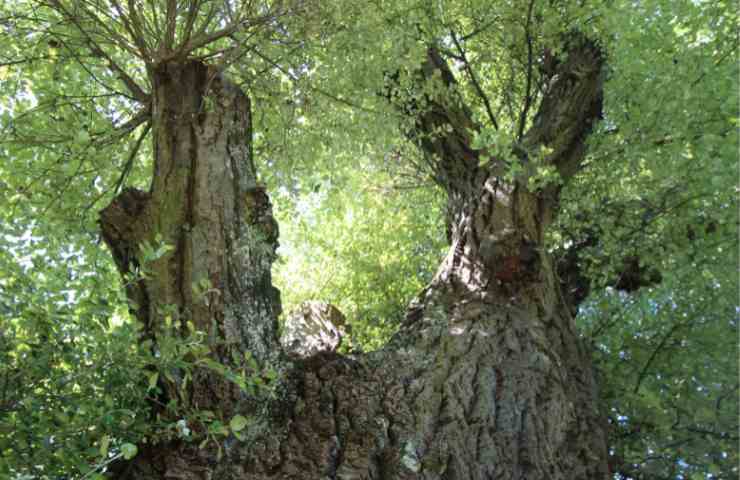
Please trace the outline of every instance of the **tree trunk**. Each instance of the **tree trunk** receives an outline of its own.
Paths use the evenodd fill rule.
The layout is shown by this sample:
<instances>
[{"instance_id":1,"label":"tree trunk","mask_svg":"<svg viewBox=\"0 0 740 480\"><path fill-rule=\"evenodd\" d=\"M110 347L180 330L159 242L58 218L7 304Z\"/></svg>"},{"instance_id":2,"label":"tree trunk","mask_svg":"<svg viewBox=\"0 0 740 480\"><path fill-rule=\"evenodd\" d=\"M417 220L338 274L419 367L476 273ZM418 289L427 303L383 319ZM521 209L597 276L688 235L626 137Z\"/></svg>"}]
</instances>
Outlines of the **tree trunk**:
<instances>
[{"instance_id":1,"label":"tree trunk","mask_svg":"<svg viewBox=\"0 0 740 480\"><path fill-rule=\"evenodd\" d=\"M517 183L503 182L498 162L482 169L461 125L465 113L440 102L436 111L418 113L417 129L433 131L440 123L452 125L452 133L426 141L421 147L437 154L438 174L449 194L450 249L435 278L410 307L402 329L383 350L355 357L323 351L306 358L282 356L275 338L276 299L268 272L277 235L266 195L257 188L249 148L248 100L223 78L210 76L206 68L194 63L163 66L156 72L154 118L157 159L151 194L127 191L102 212L103 232L123 275L142 265L140 244L159 233L175 250L152 263L152 275L128 285L128 295L137 305L136 314L156 340L166 310L208 332L211 349L218 359L236 368L223 348L252 351L261 363L270 363L284 373L277 393L239 439L230 436L202 447L182 441L143 446L134 461L113 466L114 478L149 479L449 479L607 479L605 429L597 408L597 394L589 356L576 335L570 305L563 296L550 256L542 248L544 230L555 213L557 190L530 192ZM566 100L549 106L545 100L525 143L535 146L559 141L554 164L577 163L600 96L600 58L589 45L571 53L568 62L584 61L589 68L578 78L562 76L550 87ZM227 419L232 413L256 414L249 398L220 379L193 378L192 397L180 400L219 411ZM197 302L187 287L205 277L215 291L208 306ZM430 49L431 70L437 59Z\"/></svg>"},{"instance_id":2,"label":"tree trunk","mask_svg":"<svg viewBox=\"0 0 740 480\"><path fill-rule=\"evenodd\" d=\"M263 187L258 185L252 157L250 102L243 92L200 62L161 65L152 71L153 99L154 174L150 192L127 189L101 212L101 230L125 282L133 313L144 326L146 335L154 341L166 334L186 335L189 321L196 330L206 332L214 359L230 367L243 368L244 353L248 352L263 366L278 357L277 321L280 305L278 291L272 286L270 270L277 244L277 226L271 214L271 205ZM205 371L199 371L190 381L180 371L170 371L162 381L168 400L176 399L183 406L232 412L240 397L234 384ZM147 254L147 244L150 252L163 245L169 246L170 251L162 256Z\"/></svg>"}]
</instances>

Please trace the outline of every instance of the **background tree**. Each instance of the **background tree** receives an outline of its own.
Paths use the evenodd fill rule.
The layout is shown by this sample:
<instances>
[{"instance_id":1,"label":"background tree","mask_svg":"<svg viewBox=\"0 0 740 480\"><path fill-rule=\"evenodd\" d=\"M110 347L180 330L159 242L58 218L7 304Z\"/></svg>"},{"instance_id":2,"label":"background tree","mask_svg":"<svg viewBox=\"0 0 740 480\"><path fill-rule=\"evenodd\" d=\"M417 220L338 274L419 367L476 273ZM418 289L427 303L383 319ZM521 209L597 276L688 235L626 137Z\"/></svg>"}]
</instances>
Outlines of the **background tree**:
<instances>
[{"instance_id":1,"label":"background tree","mask_svg":"<svg viewBox=\"0 0 740 480\"><path fill-rule=\"evenodd\" d=\"M395 331L403 318L408 304L418 292L428 284L445 250L444 230L440 222L443 215L440 194L414 177L400 185L388 171L394 168L384 163L380 166L364 163L358 171L342 173L335 171L307 193L276 198L277 217L281 225L281 256L276 271L276 284L281 286L283 305L286 311L292 310L303 301L319 298L335 305L349 317L351 346L356 349L371 350L381 347Z\"/></svg>"},{"instance_id":2,"label":"background tree","mask_svg":"<svg viewBox=\"0 0 740 480\"><path fill-rule=\"evenodd\" d=\"M639 6L595 2L586 7L480 3L336 5L211 2L17 2L4 6L3 80L4 198L3 309L10 321L3 324L2 468L12 474L103 471L139 478L222 476L276 477L484 478L488 474L550 478L595 478L606 475L605 431L597 415L585 342L593 344L603 373L604 410L611 422L610 470L634 478L733 476L737 390L734 343L736 332L735 179L737 103L736 20L724 3L644 2ZM453 246L432 282L409 310L402 330L384 350L350 359L327 356L289 362L279 358L274 336L277 304L266 267L273 258L277 230L253 164L255 156L267 168L264 180L287 197L327 189L327 199L357 182L358 159L393 159L433 178L447 200L446 233ZM95 211L112 200L102 217L103 233L127 285L127 304L144 329L137 333L114 291L113 267L99 252ZM435 233L411 236L408 245L433 245ZM578 304L584 343L569 325ZM341 295L346 304L369 296L359 288ZM134 456L136 443L141 451L132 464L113 460ZM415 284L393 278L403 292ZM329 221L310 232L317 240Z\"/></svg>"}]
</instances>

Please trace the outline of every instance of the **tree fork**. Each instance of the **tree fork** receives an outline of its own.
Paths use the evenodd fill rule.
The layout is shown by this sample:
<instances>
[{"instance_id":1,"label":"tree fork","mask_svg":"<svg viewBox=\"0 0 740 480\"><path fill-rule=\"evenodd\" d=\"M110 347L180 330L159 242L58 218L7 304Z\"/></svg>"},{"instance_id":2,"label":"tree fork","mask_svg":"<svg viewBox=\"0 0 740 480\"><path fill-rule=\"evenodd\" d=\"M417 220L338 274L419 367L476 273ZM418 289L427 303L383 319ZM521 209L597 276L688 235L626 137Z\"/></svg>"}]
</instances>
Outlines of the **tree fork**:
<instances>
[{"instance_id":1,"label":"tree fork","mask_svg":"<svg viewBox=\"0 0 740 480\"><path fill-rule=\"evenodd\" d=\"M350 358L323 351L306 358L281 361L282 378L278 394L244 433L244 441L231 437L221 439L219 448L176 442L149 448L127 466L115 465L114 478L160 479L165 478L202 479L211 478L263 480L370 479L482 480L487 479L607 479L605 429L596 404L597 396L588 352L581 346L547 254L530 251L540 245L541 218L534 199L478 168L473 176L449 177L449 182L473 181L454 193L455 220L450 251L433 281L412 305L402 329L383 350ZM207 67L176 65L157 71L154 83L155 174L151 196L138 214L150 239L156 230L176 250L154 262L152 278L142 280L151 304L174 299L182 312L196 312L201 327L213 321L222 328L216 332L264 360L278 357L280 349L274 340L274 297L268 270L272 254L259 257L248 240L246 250L232 247L257 233L262 245L274 246L276 231L266 196L257 186L248 148L237 156L227 147L204 150L204 145L229 144L228 139L248 131L248 121L229 123L231 108L202 109L204 91L222 92L218 86L204 87L210 81ZM117 222L126 200L120 200L103 212L101 222L119 267L125 259L127 230ZM199 278L195 272L224 273L228 275L209 279L222 292L207 309L182 292L180 285ZM202 380L200 400L221 412L255 413ZM209 257L212 263L199 264L193 251L226 253ZM457 171L454 162L470 160L466 158L441 157L453 167L439 171L448 175ZM246 313L230 324L229 314L235 310ZM183 79L191 79L192 88L182 86ZM461 151L477 153L465 144ZM170 81L175 72L181 83ZM480 247L487 240L491 249Z\"/></svg>"},{"instance_id":2,"label":"tree fork","mask_svg":"<svg viewBox=\"0 0 740 480\"><path fill-rule=\"evenodd\" d=\"M567 61L558 62L531 128L515 148L526 170L511 182L505 178L505 162L495 157L482 166L479 151L472 149L470 135L478 129L461 99L454 96L455 78L435 47L430 47L426 61L417 76L420 86L434 78L443 83L443 95L426 94L427 109L401 105L403 111L415 117L414 129L408 134L428 156L438 182L448 193L448 230L451 248L430 287L408 314L409 336L417 323L426 321L431 312L442 310L451 319L473 316L493 323L500 314L506 319L490 332L490 341L509 353L493 350L496 360L486 359L492 382L500 388L491 402L510 415L521 415L518 425L511 427L526 439L523 444L549 445L559 452L548 459L546 449L528 449L526 456L509 458L506 468L517 478L523 471L526 478L606 478L606 432L597 405L598 398L589 355L577 336L570 311L574 307L562 293L552 258L544 249L544 233L557 213L560 186L552 185L533 191L528 188L528 178L533 173L528 154L546 146L550 152L543 162L556 168L565 182L579 169L585 152L585 140L602 111L603 59L597 46L576 33L566 40ZM576 422L563 422L555 431L528 424L527 414L541 418L537 421L547 423L548 408L562 409L557 415L571 416ZM536 367L535 357L549 358L546 368ZM505 443L493 439L494 451L505 452ZM455 328L461 335L467 327ZM573 463L561 471L562 464Z\"/></svg>"}]
</instances>

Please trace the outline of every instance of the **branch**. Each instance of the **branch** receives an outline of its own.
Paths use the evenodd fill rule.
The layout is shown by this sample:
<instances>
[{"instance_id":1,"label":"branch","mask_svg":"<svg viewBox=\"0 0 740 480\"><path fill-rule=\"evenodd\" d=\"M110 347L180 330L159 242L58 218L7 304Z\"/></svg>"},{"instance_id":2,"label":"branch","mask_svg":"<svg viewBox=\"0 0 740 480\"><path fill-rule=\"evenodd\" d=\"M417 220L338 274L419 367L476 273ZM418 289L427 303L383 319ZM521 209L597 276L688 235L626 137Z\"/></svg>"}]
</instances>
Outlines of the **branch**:
<instances>
[{"instance_id":1,"label":"branch","mask_svg":"<svg viewBox=\"0 0 740 480\"><path fill-rule=\"evenodd\" d=\"M189 16L185 26L185 30L180 47L178 47L175 53L177 55L187 54L185 46L191 43L192 38L198 38L205 34L206 31L218 12L217 3L212 1L210 7L204 15L200 10L200 6L199 4L197 10L193 12L192 7L188 14ZM203 19L197 30L193 34L193 29L198 18Z\"/></svg>"},{"instance_id":2,"label":"branch","mask_svg":"<svg viewBox=\"0 0 740 480\"><path fill-rule=\"evenodd\" d=\"M484 103L488 116L494 127L497 131L499 127L487 96L483 91L466 56L465 52L461 46L454 31L451 31L451 37L459 53L459 58L464 64L465 69L477 93Z\"/></svg>"},{"instance_id":3,"label":"branch","mask_svg":"<svg viewBox=\"0 0 740 480\"><path fill-rule=\"evenodd\" d=\"M121 188L132 168L136 157L143 141L148 134L151 128L151 123L147 123L141 134L137 139L122 170L121 174L114 187L114 195L121 191Z\"/></svg>"},{"instance_id":4,"label":"branch","mask_svg":"<svg viewBox=\"0 0 740 480\"><path fill-rule=\"evenodd\" d=\"M71 22L84 38L92 54L103 58L107 61L108 67L124 84L134 98L143 103L149 103L149 95L112 59L88 33L82 26L78 17L66 9L59 0L52 0L52 4L57 10L60 13ZM101 21L94 15L88 12L88 16L97 23ZM122 46L120 42L115 42L115 45ZM84 62L78 61L85 68Z\"/></svg>"},{"instance_id":5,"label":"branch","mask_svg":"<svg viewBox=\"0 0 740 480\"><path fill-rule=\"evenodd\" d=\"M527 116L531 105L532 97L532 93L533 55L533 42L530 28L535 0L530 0L525 28L525 32L527 45L527 53L528 59L527 64L526 87L525 101L520 115L518 132L517 135L517 141L521 140L524 130Z\"/></svg>"},{"instance_id":6,"label":"branch","mask_svg":"<svg viewBox=\"0 0 740 480\"><path fill-rule=\"evenodd\" d=\"M671 337L680 327L685 326L681 322L674 324L661 340L657 347L653 351L640 372L635 386L633 390L633 395L638 393L642 383L646 377L650 367L657 356Z\"/></svg>"},{"instance_id":7,"label":"branch","mask_svg":"<svg viewBox=\"0 0 740 480\"><path fill-rule=\"evenodd\" d=\"M148 104L150 101L150 96L116 63L112 59L112 58L99 47L94 44L90 46L92 54L102 56L108 63L109 68L124 84L134 98L142 103Z\"/></svg>"},{"instance_id":8,"label":"branch","mask_svg":"<svg viewBox=\"0 0 740 480\"><path fill-rule=\"evenodd\" d=\"M555 66L555 71L530 128L523 138L521 147L530 152L536 151L541 147L546 147L552 152L546 157L545 162L556 167L562 179L566 181L578 171L585 155L586 139L596 121L602 117L603 81L603 70L604 62L600 49L590 40L577 33L569 36L566 40L565 48L566 58Z\"/></svg>"},{"instance_id":9,"label":"branch","mask_svg":"<svg viewBox=\"0 0 740 480\"><path fill-rule=\"evenodd\" d=\"M464 42L474 37L490 28L493 24L502 19L498 15L496 17L482 26L465 35L462 36L460 40Z\"/></svg>"},{"instance_id":10,"label":"branch","mask_svg":"<svg viewBox=\"0 0 740 480\"><path fill-rule=\"evenodd\" d=\"M389 76L389 86L387 95L407 117L413 120L414 124L406 133L409 138L420 147L432 167L435 181L449 193L460 192L467 190L479 166L479 152L472 148L472 134L478 129L469 110L456 90L457 82L448 65L435 46L430 46L427 51L427 57L418 71L412 74L415 81L410 91L401 89L399 79L400 72Z\"/></svg>"},{"instance_id":11,"label":"branch","mask_svg":"<svg viewBox=\"0 0 740 480\"><path fill-rule=\"evenodd\" d=\"M110 0L118 15L122 22L123 26L128 33L138 49L138 56L146 61L152 57L151 52L144 39L144 36L139 24L134 22L124 11L118 0ZM129 13L134 14L135 8L131 0L129 0Z\"/></svg>"},{"instance_id":12,"label":"branch","mask_svg":"<svg viewBox=\"0 0 740 480\"><path fill-rule=\"evenodd\" d=\"M143 141L148 134L151 128L151 123L147 123L141 134L137 139L132 149L129 154L122 170L113 188L113 194L116 195L121 191L121 188L133 167L134 162ZM108 194L110 190L107 189L100 192L84 209L85 214L98 203L102 198Z\"/></svg>"},{"instance_id":13,"label":"branch","mask_svg":"<svg viewBox=\"0 0 740 480\"><path fill-rule=\"evenodd\" d=\"M139 54L134 46L130 45L127 40L112 28L111 29L110 24L115 24L118 20L108 15L108 22L102 20L94 13L88 10L80 3L78 6L90 20L94 23L104 32L107 39L117 47L128 52L139 58ZM86 38L95 43L90 35L86 29L81 26L79 17L65 8L62 4L60 0L51 0L52 7L62 14L67 20L71 21L80 33Z\"/></svg>"},{"instance_id":14,"label":"branch","mask_svg":"<svg viewBox=\"0 0 740 480\"><path fill-rule=\"evenodd\" d=\"M200 0L191 0L187 14L183 31L181 41L184 45L190 41L194 25L200 11Z\"/></svg>"},{"instance_id":15,"label":"branch","mask_svg":"<svg viewBox=\"0 0 740 480\"><path fill-rule=\"evenodd\" d=\"M267 23L275 18L280 14L273 12L267 14L253 19L245 18L234 21L221 29L207 34L202 27L196 36L187 41L184 41L182 45L176 51L164 56L163 58L159 58L158 61L166 62L178 57L184 56L194 51L218 40L230 36L242 28L251 27Z\"/></svg>"},{"instance_id":16,"label":"branch","mask_svg":"<svg viewBox=\"0 0 740 480\"><path fill-rule=\"evenodd\" d=\"M307 86L311 90L324 96L334 101L365 112L374 114L379 112L352 102L346 99L339 97L309 83ZM251 49L257 56L277 70L284 74L292 83L297 83L301 80L297 76L282 66L274 60L262 53L256 48Z\"/></svg>"},{"instance_id":17,"label":"branch","mask_svg":"<svg viewBox=\"0 0 740 480\"><path fill-rule=\"evenodd\" d=\"M609 237L609 233L596 226L582 228L576 232L564 232L570 244L555 254L557 271L564 291L573 306L577 307L590 293L591 283L585 272L584 263L589 263L591 268L603 268L607 265L618 265L614 277L609 279L606 284L622 292L631 293L643 288L660 284L663 280L662 273L657 266L641 264L639 255L634 252L639 250L642 240L656 231L650 228L658 228L661 222L671 222L670 215L694 201L701 199L704 195L681 195L682 184L677 184L664 190L660 198L651 203L645 200L621 202L603 201L597 209L579 212L576 222L587 218L607 217L615 219L615 224L622 232L617 236L612 236L608 243L622 246L622 254L617 254L616 258L606 257L602 254L581 255L583 251L593 249L598 246L602 239ZM694 223L686 229L686 238L692 242L697 233L695 229L701 227L706 235L717 233L715 222L710 218L704 223ZM612 325L613 318L594 330L593 336L597 336ZM620 220L627 215L634 218L634 222Z\"/></svg>"},{"instance_id":18,"label":"branch","mask_svg":"<svg viewBox=\"0 0 740 480\"><path fill-rule=\"evenodd\" d=\"M177 0L167 0L165 27L164 48L165 52L173 48L175 41L175 36L177 17Z\"/></svg>"}]
</instances>

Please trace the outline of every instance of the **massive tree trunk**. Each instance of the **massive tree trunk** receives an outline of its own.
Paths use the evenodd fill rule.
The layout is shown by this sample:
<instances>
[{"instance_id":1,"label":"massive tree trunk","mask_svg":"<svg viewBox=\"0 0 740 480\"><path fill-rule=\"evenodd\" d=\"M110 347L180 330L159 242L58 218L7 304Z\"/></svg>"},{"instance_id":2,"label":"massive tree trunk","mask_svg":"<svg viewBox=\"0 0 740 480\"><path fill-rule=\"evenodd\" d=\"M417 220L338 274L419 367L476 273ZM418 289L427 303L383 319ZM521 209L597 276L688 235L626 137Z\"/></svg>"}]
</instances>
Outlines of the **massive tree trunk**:
<instances>
[{"instance_id":1,"label":"massive tree trunk","mask_svg":"<svg viewBox=\"0 0 740 480\"><path fill-rule=\"evenodd\" d=\"M186 404L219 412L226 421L235 413L258 416L239 439L229 435L202 447L179 439L157 445L143 445L134 461L113 467L115 478L252 479L607 479L605 429L597 408L597 393L589 355L577 337L569 303L544 245L544 231L557 213L557 186L528 191L526 173L513 181L504 181L505 161L496 158L482 166L470 142L471 119L459 102L430 98L431 109L413 111L417 124L412 135L433 160L436 177L448 193L450 250L434 279L410 307L403 328L383 350L353 357L323 352L303 358L281 354L275 338L275 317L279 305L268 275L277 235L266 194L258 187L249 150L249 101L236 88L198 63L160 66L154 74L155 176L150 193L126 191L101 213L104 234L123 275L143 265L141 244L159 234L174 250L151 264L151 274L127 285L137 315L156 342L167 314L192 322L207 333L213 356L233 368L244 368L233 360L230 351L252 352L259 362L283 372L275 397L262 404L220 378L195 376L183 395L181 385L168 385L166 391ZM533 124L516 150L526 165L527 153L546 145L551 150L548 161L566 180L577 168L583 155L583 141L600 112L602 60L596 47L582 40L570 42L568 60L559 65ZM432 47L421 76L431 78L437 69L448 86L455 84L446 65ZM207 305L192 295L190 285L205 277L213 290Z\"/></svg>"}]
</instances>

